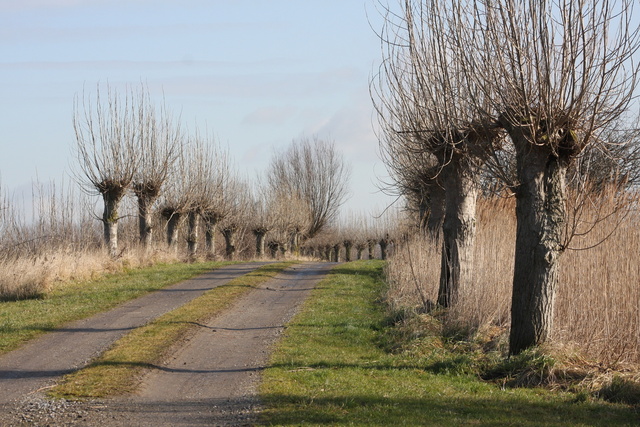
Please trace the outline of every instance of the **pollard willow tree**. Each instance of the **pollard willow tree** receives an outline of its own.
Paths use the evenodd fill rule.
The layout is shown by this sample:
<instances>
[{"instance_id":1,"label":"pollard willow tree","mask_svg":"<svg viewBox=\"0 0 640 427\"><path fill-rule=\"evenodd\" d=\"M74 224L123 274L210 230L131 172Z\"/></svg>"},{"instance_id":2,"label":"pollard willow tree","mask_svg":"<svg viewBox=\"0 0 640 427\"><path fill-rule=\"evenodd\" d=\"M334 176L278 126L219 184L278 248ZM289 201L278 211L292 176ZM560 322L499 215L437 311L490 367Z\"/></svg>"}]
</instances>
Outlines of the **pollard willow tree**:
<instances>
[{"instance_id":1,"label":"pollard willow tree","mask_svg":"<svg viewBox=\"0 0 640 427\"><path fill-rule=\"evenodd\" d=\"M186 214L190 196L190 183L185 179L187 167L186 162L187 160L184 151L185 147L181 146L178 152L176 161L173 164L161 198L160 207L160 213L166 222L165 225L167 247L175 252L178 250L178 240L180 227Z\"/></svg>"},{"instance_id":2,"label":"pollard willow tree","mask_svg":"<svg viewBox=\"0 0 640 427\"><path fill-rule=\"evenodd\" d=\"M243 239L240 238L244 233L249 222L251 204L250 191L248 184L236 177L232 177L227 182L223 190L223 201L225 208L225 212L220 224L220 231L225 241L225 258L232 261L235 257L237 252L237 242Z\"/></svg>"},{"instance_id":3,"label":"pollard willow tree","mask_svg":"<svg viewBox=\"0 0 640 427\"><path fill-rule=\"evenodd\" d=\"M220 191L216 166L221 166L224 171L226 163L221 163L220 151L215 143L196 133L184 138L185 143L181 145L169 176L160 206L160 211L166 222L167 243L170 249L177 250L178 233L184 220L187 219L187 233L186 238L188 255L192 258L197 255L200 229L200 218L204 217L207 234L207 248L213 247L213 240L208 240L209 234L213 234L208 215L213 205L221 199L217 195Z\"/></svg>"},{"instance_id":4,"label":"pollard willow tree","mask_svg":"<svg viewBox=\"0 0 640 427\"><path fill-rule=\"evenodd\" d=\"M269 210L274 220L272 229L269 236L268 245L284 254L287 251L292 254L297 254L298 249L296 243L301 230L306 230L310 225L312 214L308 203L297 194L285 190L272 187L270 182L269 187Z\"/></svg>"},{"instance_id":5,"label":"pollard willow tree","mask_svg":"<svg viewBox=\"0 0 640 427\"><path fill-rule=\"evenodd\" d=\"M212 252L214 247L213 241L215 226L225 213L223 206L224 200L222 192L229 178L228 174L229 170L226 153L222 152L214 141L195 133L190 137L182 155L183 169L184 174L182 178L187 182L183 187L187 190L187 201L185 209L187 218L187 244L189 257L193 258L197 255L200 229L200 219L205 218L205 224L207 228L207 248Z\"/></svg>"},{"instance_id":6,"label":"pollard willow tree","mask_svg":"<svg viewBox=\"0 0 640 427\"><path fill-rule=\"evenodd\" d=\"M256 254L259 258L265 255L265 246L267 242L267 235L269 235L269 245L278 249L290 248L290 240L295 233L308 227L311 216L307 204L299 198L296 194L288 193L272 186L268 179L260 178L260 182L254 189L249 211L248 218L251 230L256 239Z\"/></svg>"},{"instance_id":7,"label":"pollard willow tree","mask_svg":"<svg viewBox=\"0 0 640 427\"><path fill-rule=\"evenodd\" d=\"M139 153L139 163L133 178L132 187L138 203L139 229L140 243L145 249L151 244L153 236L153 226L152 221L153 207L160 195L164 185L181 148L182 140L182 134L179 125L174 123L171 116L164 106L158 110L152 105L148 91L142 88L136 98L140 101L136 105L140 131L137 137L137 153Z\"/></svg>"},{"instance_id":8,"label":"pollard willow tree","mask_svg":"<svg viewBox=\"0 0 640 427\"><path fill-rule=\"evenodd\" d=\"M214 168L208 174L205 191L207 195L203 201L201 214L205 228L205 250L208 258L215 258L215 234L219 223L227 217L232 209L229 192L233 191L235 178L231 167L229 153L213 141L210 142L208 150L208 155L211 159Z\"/></svg>"},{"instance_id":9,"label":"pollard willow tree","mask_svg":"<svg viewBox=\"0 0 640 427\"><path fill-rule=\"evenodd\" d=\"M276 221L273 208L271 210L270 196L268 190L268 186L264 184L264 180L258 176L258 182L251 187L251 196L249 202L249 224L251 231L256 239L256 245L255 250L257 259L265 256L266 240L267 235L273 228Z\"/></svg>"},{"instance_id":10,"label":"pollard willow tree","mask_svg":"<svg viewBox=\"0 0 640 427\"><path fill-rule=\"evenodd\" d=\"M102 219L104 231L104 241L110 255L115 258L118 254L118 236L119 206L131 184L139 164L138 140L141 130L138 112L143 100L133 90L127 90L124 96L107 86L107 99L102 98L99 85L94 99L85 93L80 101L77 96L74 103L73 125L76 139L76 148L79 170L75 172L84 189L89 193L101 195L104 203Z\"/></svg>"},{"instance_id":11,"label":"pollard willow tree","mask_svg":"<svg viewBox=\"0 0 640 427\"><path fill-rule=\"evenodd\" d=\"M455 2L449 11L458 31L453 38L466 75L484 89L491 104L490 111L508 134L515 150L517 183L515 187L517 227L509 353L515 354L546 341L552 330L553 308L558 280L559 260L571 236L567 231L567 201L566 184L567 170L585 148L607 143L602 134L627 111L634 97L638 75L637 52L640 45L638 18L633 0L554 0L484 0L471 2L467 10L462 6L468 2ZM487 111L484 105L478 111Z\"/></svg>"},{"instance_id":12,"label":"pollard willow tree","mask_svg":"<svg viewBox=\"0 0 640 427\"><path fill-rule=\"evenodd\" d=\"M268 178L270 185L276 192L284 195L289 194L295 200L300 200L306 205L309 216L305 227L292 231L291 241L294 251L299 242L299 238L310 239L319 233L329 222L335 218L341 205L347 200L350 172L350 168L337 151L334 143L317 138L295 141L283 152L274 154L268 172Z\"/></svg>"},{"instance_id":13,"label":"pollard willow tree","mask_svg":"<svg viewBox=\"0 0 640 427\"><path fill-rule=\"evenodd\" d=\"M393 175L399 177L400 190L410 198L427 193L432 212L437 212L444 204L444 220L442 224L442 238L441 269L438 303L444 307L453 307L457 302L461 289L471 285L473 274L473 247L475 238L476 206L481 168L492 150L500 141L500 135L495 125L477 113L467 99L484 100L484 90L468 80L456 55L456 45L451 44L451 22L446 18L444 1L419 1L403 1L402 15L386 12L385 26L380 34L384 59L373 98L383 132L381 148L385 162ZM443 193L433 191L440 188L444 189ZM441 220L436 215L434 225Z\"/></svg>"}]
</instances>

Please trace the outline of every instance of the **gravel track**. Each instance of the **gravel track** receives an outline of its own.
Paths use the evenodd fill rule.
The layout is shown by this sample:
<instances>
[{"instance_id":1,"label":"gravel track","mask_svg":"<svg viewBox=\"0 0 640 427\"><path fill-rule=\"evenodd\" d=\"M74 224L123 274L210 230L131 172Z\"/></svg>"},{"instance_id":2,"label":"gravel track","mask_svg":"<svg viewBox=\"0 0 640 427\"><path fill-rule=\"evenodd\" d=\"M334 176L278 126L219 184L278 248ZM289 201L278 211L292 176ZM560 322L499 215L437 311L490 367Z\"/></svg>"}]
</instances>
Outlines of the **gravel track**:
<instances>
[{"instance_id":1,"label":"gravel track","mask_svg":"<svg viewBox=\"0 0 640 427\"><path fill-rule=\"evenodd\" d=\"M151 426L252 425L259 408L257 389L261 371L266 365L271 347L308 293L334 264L328 263L307 263L294 266L238 300L234 305L208 323L199 325L199 330L164 362L148 373L138 394L119 398L79 402L47 400L42 393L62 375L83 366L129 330L142 325L156 317L181 305L210 289L258 267L258 262L226 267L127 303L111 311L71 325L52 333L0 358L0 425L97 426ZM149 304L157 307L147 314Z\"/></svg>"}]
</instances>

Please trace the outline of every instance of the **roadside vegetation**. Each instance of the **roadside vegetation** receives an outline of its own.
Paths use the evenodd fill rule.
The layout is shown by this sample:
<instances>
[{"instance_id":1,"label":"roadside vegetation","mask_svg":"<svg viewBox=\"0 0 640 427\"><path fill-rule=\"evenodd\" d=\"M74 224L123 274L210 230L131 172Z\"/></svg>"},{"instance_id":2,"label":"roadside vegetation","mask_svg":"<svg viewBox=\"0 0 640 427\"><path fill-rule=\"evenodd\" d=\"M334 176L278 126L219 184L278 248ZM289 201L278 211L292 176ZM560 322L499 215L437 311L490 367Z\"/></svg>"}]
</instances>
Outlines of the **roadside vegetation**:
<instances>
[{"instance_id":1,"label":"roadside vegetation","mask_svg":"<svg viewBox=\"0 0 640 427\"><path fill-rule=\"evenodd\" d=\"M297 262L290 261L265 265L252 272L237 278L222 286L217 287L186 304L133 331L117 341L104 353L86 367L64 377L49 393L52 397L63 397L67 399L95 398L113 396L133 392L139 384L144 371L154 368L172 350L189 339L202 323L213 317L234 302L237 298L277 275L281 271Z\"/></svg>"},{"instance_id":2,"label":"roadside vegetation","mask_svg":"<svg viewBox=\"0 0 640 427\"><path fill-rule=\"evenodd\" d=\"M121 272L109 274L94 279L69 282L39 298L4 302L0 303L0 354L13 350L26 341L60 326L65 323L84 318L109 309L123 302L214 269L230 263L226 262L204 262L202 263L156 264L150 267L135 269L126 269Z\"/></svg>"},{"instance_id":3,"label":"roadside vegetation","mask_svg":"<svg viewBox=\"0 0 640 427\"><path fill-rule=\"evenodd\" d=\"M439 317L428 315L398 315L385 304L384 264L379 261L360 261L337 266L316 289L299 314L290 323L271 360L271 366L264 372L261 393L266 405L260 423L267 425L455 425L478 424L509 425L634 425L638 418L638 411L629 405L606 402L585 391L568 392L530 386L546 375L554 365L553 359L533 351L509 359L500 353L485 353L481 343L444 335Z\"/></svg>"}]
</instances>

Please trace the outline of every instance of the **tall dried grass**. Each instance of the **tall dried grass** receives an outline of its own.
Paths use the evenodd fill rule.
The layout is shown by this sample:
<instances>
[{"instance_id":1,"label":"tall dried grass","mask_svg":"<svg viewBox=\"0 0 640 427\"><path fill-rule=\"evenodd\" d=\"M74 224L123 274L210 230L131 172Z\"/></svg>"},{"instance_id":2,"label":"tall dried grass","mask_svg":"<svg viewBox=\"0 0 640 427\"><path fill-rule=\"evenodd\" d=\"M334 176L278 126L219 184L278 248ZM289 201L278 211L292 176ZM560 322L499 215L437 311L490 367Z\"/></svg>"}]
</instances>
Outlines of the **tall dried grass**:
<instances>
[{"instance_id":1,"label":"tall dried grass","mask_svg":"<svg viewBox=\"0 0 640 427\"><path fill-rule=\"evenodd\" d=\"M102 244L102 225L96 213L96 201L83 194L76 194L73 187L57 187L53 184L45 185L34 182L31 201L27 203L19 197L10 197L0 192L0 300L14 300L41 296L69 281L88 279L108 273L155 264L181 261L186 259L185 252L165 250L162 226L157 227L153 250L144 250L138 244L136 209L135 203L127 201L122 208L121 235L122 251L116 259L109 257Z\"/></svg>"},{"instance_id":2,"label":"tall dried grass","mask_svg":"<svg viewBox=\"0 0 640 427\"><path fill-rule=\"evenodd\" d=\"M571 245L585 248L595 246L587 250L567 250L561 259L561 270L554 315L554 330L551 346L570 348L586 357L610 364L621 362L640 363L640 264L636 254L640 244L640 214L631 214L619 224L614 218L602 223L586 236L575 238ZM514 215L514 201L510 199L481 199L478 206L478 217L474 264L475 274L472 285L462 290L459 305L448 316L449 326L475 331L485 328L502 328L506 333L509 323L516 223ZM434 302L437 297L440 261L440 244L424 236L415 236L399 246L387 264L388 287L386 298L393 310L418 310L426 298Z\"/></svg>"}]
</instances>

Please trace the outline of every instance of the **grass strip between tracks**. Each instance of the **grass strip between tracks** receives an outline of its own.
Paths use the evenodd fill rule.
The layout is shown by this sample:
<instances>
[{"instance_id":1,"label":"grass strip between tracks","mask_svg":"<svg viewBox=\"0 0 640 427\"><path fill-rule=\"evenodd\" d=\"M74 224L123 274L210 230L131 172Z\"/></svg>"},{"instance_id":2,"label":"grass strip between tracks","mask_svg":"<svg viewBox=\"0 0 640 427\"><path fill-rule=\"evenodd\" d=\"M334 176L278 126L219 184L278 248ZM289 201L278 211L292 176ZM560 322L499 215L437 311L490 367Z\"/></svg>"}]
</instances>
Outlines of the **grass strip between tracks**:
<instances>
[{"instance_id":1,"label":"grass strip between tracks","mask_svg":"<svg viewBox=\"0 0 640 427\"><path fill-rule=\"evenodd\" d=\"M260 423L271 425L515 425L523 426L612 425L638 425L638 412L633 407L585 398L578 394L535 388L508 388L479 379L477 373L465 370L465 355L462 351L454 352L434 344L439 340L406 340L414 347L391 351L385 344L396 327L389 319L380 300L383 287L383 261L358 261L337 266L315 289L301 311L288 325L283 338L277 345L269 368L264 371L260 394L265 405Z\"/></svg>"},{"instance_id":2,"label":"grass strip between tracks","mask_svg":"<svg viewBox=\"0 0 640 427\"><path fill-rule=\"evenodd\" d=\"M69 322L85 318L110 309L121 303L215 269L233 263L227 262L205 262L201 263L192 263L158 264L150 267L130 270L102 276L93 280L68 283L38 299L0 302L0 355L13 350L25 342Z\"/></svg>"},{"instance_id":3,"label":"grass strip between tracks","mask_svg":"<svg viewBox=\"0 0 640 427\"><path fill-rule=\"evenodd\" d=\"M58 385L49 391L50 396L70 399L97 398L118 395L132 392L138 387L143 373L146 369L152 368L161 361L172 347L183 341L198 328L198 324L206 321L227 307L238 298L297 262L293 261L265 265L252 272L232 280L226 284L210 290L201 296L182 306L163 315L146 325L134 330L114 343L112 347L86 367L64 377Z\"/></svg>"}]
</instances>

